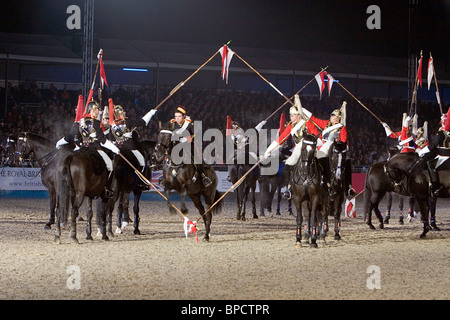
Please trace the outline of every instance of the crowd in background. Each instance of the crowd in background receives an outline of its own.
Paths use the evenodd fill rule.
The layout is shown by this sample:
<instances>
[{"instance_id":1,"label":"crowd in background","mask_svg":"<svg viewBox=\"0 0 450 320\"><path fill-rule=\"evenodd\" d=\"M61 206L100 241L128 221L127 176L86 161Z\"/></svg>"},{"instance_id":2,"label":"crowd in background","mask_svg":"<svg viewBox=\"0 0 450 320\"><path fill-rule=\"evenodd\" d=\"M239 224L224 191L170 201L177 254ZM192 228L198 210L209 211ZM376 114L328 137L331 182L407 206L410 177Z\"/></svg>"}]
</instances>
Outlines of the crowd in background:
<instances>
[{"instance_id":1,"label":"crowd in background","mask_svg":"<svg viewBox=\"0 0 450 320\"><path fill-rule=\"evenodd\" d=\"M170 120L177 105L184 105L193 121L201 120L203 129L216 128L225 132L227 115L246 129L254 127L268 116L286 101L278 94L274 92L221 91L210 89L191 89L183 87L158 109L157 113L147 127L138 128L141 139L156 140L158 132L158 121L166 121ZM39 88L35 82L27 81L17 86L8 85L7 114L0 116L0 134L11 134L26 131L37 133L55 142L61 138L74 121L77 101L80 91L57 89L53 84L46 88ZM368 166L374 162L386 159L388 147L399 143L396 139L388 138L382 125L372 114L350 97L345 97L347 104L346 120L349 144L349 152L355 166ZM154 86L146 86L135 88L120 86L113 90L107 88L102 95L102 106L106 106L109 97L117 104L122 105L128 118L134 119L140 118L156 105L156 100L160 101L170 94L171 87L159 87L158 96ZM401 131L402 114L409 111L410 105L408 101L402 100L381 101L376 99L362 98L361 102L380 119L385 122L395 131ZM342 105L343 97L324 96L320 99L316 97L301 97L302 105L317 117L323 119L328 119L331 112ZM437 131L440 114L437 103L419 102L417 108L420 127L424 121L428 121L430 133ZM270 119L264 128L269 129L278 128L281 112L285 112L287 120L290 105L286 104L284 108Z\"/></svg>"}]
</instances>

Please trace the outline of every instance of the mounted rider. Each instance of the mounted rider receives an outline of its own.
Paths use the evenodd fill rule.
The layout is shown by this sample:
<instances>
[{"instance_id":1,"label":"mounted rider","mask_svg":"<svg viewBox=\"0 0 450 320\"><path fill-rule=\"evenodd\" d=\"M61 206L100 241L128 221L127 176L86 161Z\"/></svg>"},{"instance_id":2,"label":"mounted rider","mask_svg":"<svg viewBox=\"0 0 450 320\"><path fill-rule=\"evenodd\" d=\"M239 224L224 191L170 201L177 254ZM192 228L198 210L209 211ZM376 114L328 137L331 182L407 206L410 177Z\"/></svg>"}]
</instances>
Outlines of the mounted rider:
<instances>
[{"instance_id":1,"label":"mounted rider","mask_svg":"<svg viewBox=\"0 0 450 320\"><path fill-rule=\"evenodd\" d=\"M299 96L296 94L294 97L294 105L289 108L290 121L283 131L280 133L279 137L270 144L266 150L263 157L266 158L270 156L279 146L281 146L291 137L295 145L292 153L285 162L284 174L289 175L289 180L287 188L284 193L283 198L292 199L291 178L291 174L294 167L297 163L301 152L301 148L296 146L302 141L303 135L308 133L307 122L302 118L301 109L301 104Z\"/></svg>"},{"instance_id":2,"label":"mounted rider","mask_svg":"<svg viewBox=\"0 0 450 320\"><path fill-rule=\"evenodd\" d=\"M427 147L430 152L425 152L421 155L424 162L426 162L429 175L430 176L431 192L434 197L440 197L443 187L439 181L439 177L437 171L438 167L442 165L443 162L447 161L450 156L450 147L448 141L450 141L450 106L447 113L448 114L443 114L440 121L440 127L437 133L436 133L430 137L430 141Z\"/></svg>"},{"instance_id":3,"label":"mounted rider","mask_svg":"<svg viewBox=\"0 0 450 320\"><path fill-rule=\"evenodd\" d=\"M79 143L76 145L83 147L88 151L94 152L94 154L100 155L104 162L107 170L111 173L113 169L111 157L107 155L103 148L105 148L116 154L119 153L119 149L109 140L106 137L103 132L99 118L99 106L97 102L92 100L87 103L86 109L82 118L75 122L68 134L57 142L56 147L57 149L62 145L69 143Z\"/></svg>"},{"instance_id":4,"label":"mounted rider","mask_svg":"<svg viewBox=\"0 0 450 320\"><path fill-rule=\"evenodd\" d=\"M194 136L194 129L193 124L191 118L187 115L187 111L184 106L178 105L174 113L174 118L169 120L173 127L172 140L178 143L187 143L191 145L190 149L191 151L191 160L193 160L194 156L194 152L196 152L195 146L193 142ZM193 182L195 182L197 174L201 176L204 187L209 187L212 183L211 179L205 175L204 171L205 169L203 164L196 164L195 161L192 161L191 162L196 170L196 173L193 178Z\"/></svg>"}]
</instances>

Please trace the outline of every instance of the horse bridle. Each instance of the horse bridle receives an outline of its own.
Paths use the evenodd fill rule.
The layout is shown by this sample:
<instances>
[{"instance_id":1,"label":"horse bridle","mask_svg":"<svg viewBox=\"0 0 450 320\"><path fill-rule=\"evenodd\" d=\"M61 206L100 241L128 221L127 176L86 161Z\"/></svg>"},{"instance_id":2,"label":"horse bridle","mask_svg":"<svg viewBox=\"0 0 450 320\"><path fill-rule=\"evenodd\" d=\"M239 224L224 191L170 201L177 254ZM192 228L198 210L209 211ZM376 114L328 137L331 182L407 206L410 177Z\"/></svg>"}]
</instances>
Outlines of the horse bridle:
<instances>
[{"instance_id":1,"label":"horse bridle","mask_svg":"<svg viewBox=\"0 0 450 320\"><path fill-rule=\"evenodd\" d=\"M303 139L301 147L302 147L300 158L295 168L295 170L299 173L298 176L299 177L298 181L293 182L297 184L302 180L304 184L313 179L317 173L317 171L314 171L311 175L311 170L313 165L315 161L314 153L305 159L302 159L302 155L305 148L309 146L312 147L312 150L316 150L315 149L316 142L314 142ZM306 173L304 176L303 174L305 170L306 167ZM304 148L304 142L307 146Z\"/></svg>"}]
</instances>

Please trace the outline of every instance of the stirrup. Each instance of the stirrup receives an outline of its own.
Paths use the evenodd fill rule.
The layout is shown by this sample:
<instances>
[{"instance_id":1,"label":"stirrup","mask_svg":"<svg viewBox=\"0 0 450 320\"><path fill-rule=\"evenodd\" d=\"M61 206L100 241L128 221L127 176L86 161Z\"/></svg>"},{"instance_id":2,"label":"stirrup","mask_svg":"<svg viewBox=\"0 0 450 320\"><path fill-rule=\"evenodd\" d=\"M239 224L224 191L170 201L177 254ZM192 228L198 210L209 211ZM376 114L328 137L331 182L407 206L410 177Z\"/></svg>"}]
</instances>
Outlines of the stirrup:
<instances>
[{"instance_id":1,"label":"stirrup","mask_svg":"<svg viewBox=\"0 0 450 320\"><path fill-rule=\"evenodd\" d=\"M286 189L283 194L283 198L287 200L291 200L292 198L292 193L290 189Z\"/></svg>"},{"instance_id":2,"label":"stirrup","mask_svg":"<svg viewBox=\"0 0 450 320\"><path fill-rule=\"evenodd\" d=\"M204 187L209 187L212 183L211 179L208 177L203 175L202 180L202 184L203 182Z\"/></svg>"}]
</instances>

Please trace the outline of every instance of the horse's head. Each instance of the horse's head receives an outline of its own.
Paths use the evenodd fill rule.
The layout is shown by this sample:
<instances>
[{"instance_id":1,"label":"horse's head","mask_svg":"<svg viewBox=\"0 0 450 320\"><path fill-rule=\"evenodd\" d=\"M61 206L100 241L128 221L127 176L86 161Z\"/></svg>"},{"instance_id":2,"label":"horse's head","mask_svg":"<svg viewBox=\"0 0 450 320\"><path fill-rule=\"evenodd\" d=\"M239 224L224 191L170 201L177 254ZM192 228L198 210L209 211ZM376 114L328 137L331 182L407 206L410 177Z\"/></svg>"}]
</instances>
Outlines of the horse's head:
<instances>
[{"instance_id":1,"label":"horse's head","mask_svg":"<svg viewBox=\"0 0 450 320\"><path fill-rule=\"evenodd\" d=\"M332 145L329 150L329 155L330 163L331 175L335 181L342 181L344 178L345 163L346 161L348 146L346 143L339 141L335 141Z\"/></svg>"},{"instance_id":2,"label":"horse's head","mask_svg":"<svg viewBox=\"0 0 450 320\"><path fill-rule=\"evenodd\" d=\"M313 135L307 134L305 135L304 135L302 140L301 143L301 152L300 159L304 162L312 162L315 156L316 151L317 137Z\"/></svg>"},{"instance_id":3,"label":"horse's head","mask_svg":"<svg viewBox=\"0 0 450 320\"><path fill-rule=\"evenodd\" d=\"M156 144L155 146L154 159L156 163L160 163L164 160L165 156L169 155L171 151L173 146L172 141L172 136L173 132L171 127L167 125L165 126L161 126L160 124L160 130L158 135Z\"/></svg>"},{"instance_id":4,"label":"horse's head","mask_svg":"<svg viewBox=\"0 0 450 320\"><path fill-rule=\"evenodd\" d=\"M397 146L393 146L388 148L388 159L392 158L392 157L400 152L399 148Z\"/></svg>"}]
</instances>

